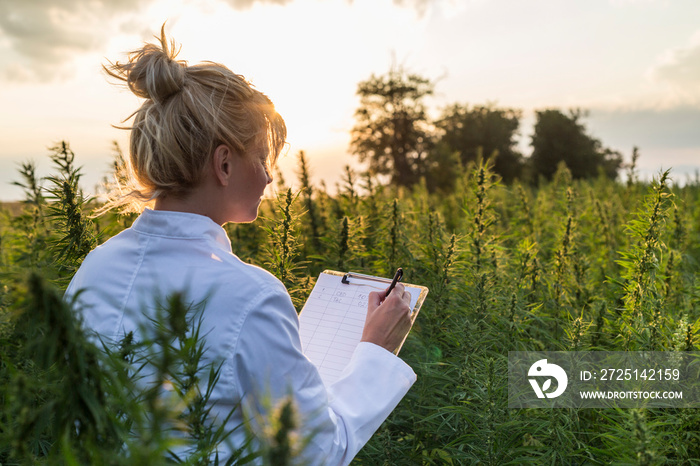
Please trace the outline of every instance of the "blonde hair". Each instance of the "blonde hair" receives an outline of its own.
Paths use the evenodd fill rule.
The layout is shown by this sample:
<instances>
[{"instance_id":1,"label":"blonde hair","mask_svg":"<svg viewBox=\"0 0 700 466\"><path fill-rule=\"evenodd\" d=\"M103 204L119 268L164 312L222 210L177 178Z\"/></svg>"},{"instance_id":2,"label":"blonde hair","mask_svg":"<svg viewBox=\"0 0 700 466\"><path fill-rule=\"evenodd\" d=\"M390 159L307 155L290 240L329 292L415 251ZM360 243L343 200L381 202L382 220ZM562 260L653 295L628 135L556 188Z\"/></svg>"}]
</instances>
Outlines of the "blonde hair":
<instances>
[{"instance_id":1,"label":"blonde hair","mask_svg":"<svg viewBox=\"0 0 700 466\"><path fill-rule=\"evenodd\" d=\"M268 97L252 87L250 83L221 64L206 62L190 66L184 61L176 59L179 51L173 40L167 41L163 24L158 44L145 44L141 49L131 52L126 63L111 62L103 67L107 74L124 83L136 96L146 99L138 110L124 121L134 118L132 126L120 128L131 130L129 157L127 163L127 185L116 186L105 208L121 207L128 211L141 211L151 201L162 195L183 195L198 184L215 148L223 143L244 156L253 148L260 144L268 144L268 166L273 166L285 143L286 125Z\"/></svg>"}]
</instances>

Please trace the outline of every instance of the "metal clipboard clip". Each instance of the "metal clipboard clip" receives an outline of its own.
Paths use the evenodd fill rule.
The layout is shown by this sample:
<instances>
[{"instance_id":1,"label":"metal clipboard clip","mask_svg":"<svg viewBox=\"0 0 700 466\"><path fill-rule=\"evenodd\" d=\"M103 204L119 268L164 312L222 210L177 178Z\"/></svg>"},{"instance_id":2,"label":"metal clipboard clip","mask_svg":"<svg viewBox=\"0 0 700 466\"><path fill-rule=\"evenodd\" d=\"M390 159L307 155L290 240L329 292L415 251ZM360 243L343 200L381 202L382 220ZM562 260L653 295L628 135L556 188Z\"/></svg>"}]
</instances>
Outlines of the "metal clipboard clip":
<instances>
[{"instance_id":1,"label":"metal clipboard clip","mask_svg":"<svg viewBox=\"0 0 700 466\"><path fill-rule=\"evenodd\" d=\"M356 278L384 283L391 283L392 279L390 279L379 277L368 275L357 273L349 272L344 274L341 280L343 284L349 285L354 284L349 281L350 278Z\"/></svg>"},{"instance_id":2,"label":"metal clipboard clip","mask_svg":"<svg viewBox=\"0 0 700 466\"><path fill-rule=\"evenodd\" d=\"M390 286L387 292L387 296L394 287L398 281L400 281L403 276L403 268L398 268L395 275L394 275L393 279L389 279L357 273L349 272L342 276L341 282L344 284L351 284L348 279L351 277L357 278L365 280L375 281L383 283L390 283Z\"/></svg>"}]
</instances>

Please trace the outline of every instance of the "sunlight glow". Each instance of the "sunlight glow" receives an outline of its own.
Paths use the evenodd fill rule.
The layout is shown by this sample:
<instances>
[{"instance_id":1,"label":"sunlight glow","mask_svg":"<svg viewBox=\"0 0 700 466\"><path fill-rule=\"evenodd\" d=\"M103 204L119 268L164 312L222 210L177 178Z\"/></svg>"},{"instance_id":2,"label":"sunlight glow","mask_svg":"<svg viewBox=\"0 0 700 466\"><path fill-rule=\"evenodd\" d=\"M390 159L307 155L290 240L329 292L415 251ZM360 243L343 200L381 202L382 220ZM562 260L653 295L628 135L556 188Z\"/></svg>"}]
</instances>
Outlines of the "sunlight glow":
<instances>
[{"instance_id":1,"label":"sunlight glow","mask_svg":"<svg viewBox=\"0 0 700 466\"><path fill-rule=\"evenodd\" d=\"M125 60L126 53L153 39L167 19L166 33L182 45L181 58L193 63L208 60L222 63L245 77L271 98L288 125L288 152L279 162L288 183L295 179L297 152L305 150L316 182L325 179L331 189L347 164L357 165L357 159L346 154L358 102L356 84L397 64L436 82L436 93L427 103L433 116L443 106L457 102L476 105L494 102L500 106L522 109L527 120L540 107L582 107L606 114L668 110L670 115L683 116L669 110L690 107L700 116L699 26L700 3L695 0L594 0L563 5L559 0L542 0L534 3L492 0L164 0L105 2L88 0L36 1L12 0L8 13L26 17L24 28L37 32L20 36L0 25L0 97L4 111L0 115L2 179L2 200L12 179L12 165L31 157L43 163L47 146L60 139L69 140L82 164L99 169L85 178L88 186L102 176L109 166L112 140L118 140L126 150L126 132L112 129L141 104L134 96L110 84L99 67L108 60ZM630 147L640 138L624 136L623 146ZM527 149L530 135L525 132L521 144ZM531 123L524 120L521 127L528 132ZM692 147L700 147L696 134Z\"/></svg>"}]
</instances>

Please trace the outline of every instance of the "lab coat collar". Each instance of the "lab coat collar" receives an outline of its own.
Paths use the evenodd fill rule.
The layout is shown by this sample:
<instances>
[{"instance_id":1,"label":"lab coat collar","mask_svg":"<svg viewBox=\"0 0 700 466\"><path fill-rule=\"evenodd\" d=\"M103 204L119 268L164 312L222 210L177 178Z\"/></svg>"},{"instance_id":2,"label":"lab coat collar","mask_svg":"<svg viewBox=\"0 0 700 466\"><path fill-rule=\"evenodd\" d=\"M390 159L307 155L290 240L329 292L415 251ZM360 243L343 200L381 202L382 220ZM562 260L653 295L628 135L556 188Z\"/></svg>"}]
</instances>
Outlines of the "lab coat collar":
<instances>
[{"instance_id":1,"label":"lab coat collar","mask_svg":"<svg viewBox=\"0 0 700 466\"><path fill-rule=\"evenodd\" d=\"M232 252L231 243L224 229L208 217L192 213L145 209L133 223L132 228L138 232L160 237L186 239L205 238L213 240L219 247L228 252Z\"/></svg>"}]
</instances>

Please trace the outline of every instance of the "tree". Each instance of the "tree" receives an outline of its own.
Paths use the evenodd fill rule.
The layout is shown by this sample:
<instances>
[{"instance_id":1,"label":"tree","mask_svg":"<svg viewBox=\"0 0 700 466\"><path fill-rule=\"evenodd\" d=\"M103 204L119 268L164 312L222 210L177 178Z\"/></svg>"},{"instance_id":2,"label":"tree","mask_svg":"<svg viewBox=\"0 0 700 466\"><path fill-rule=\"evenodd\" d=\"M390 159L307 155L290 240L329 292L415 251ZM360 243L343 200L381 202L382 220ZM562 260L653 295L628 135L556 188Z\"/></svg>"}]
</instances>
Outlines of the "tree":
<instances>
[{"instance_id":1,"label":"tree","mask_svg":"<svg viewBox=\"0 0 700 466\"><path fill-rule=\"evenodd\" d=\"M596 176L602 171L608 178L615 179L623 161L620 153L603 147L600 141L588 135L584 126L579 120L586 114L579 109L571 110L568 116L555 109L547 109L536 112L536 122L532 139L533 152L530 161L533 171L535 175L541 175L550 180L557 169L558 162L564 161L571 172L573 178L587 178Z\"/></svg>"},{"instance_id":2,"label":"tree","mask_svg":"<svg viewBox=\"0 0 700 466\"><path fill-rule=\"evenodd\" d=\"M391 183L395 185L409 186L417 182L425 172L424 160L431 144L431 133L424 106L423 99L433 93L434 86L431 81L423 77L405 72L401 67L392 67L386 75L382 76L373 75L366 81L359 83L357 93L360 97L360 105L355 114L357 122L351 133L351 152L359 157L361 162L368 162L371 173L391 175Z\"/></svg>"},{"instance_id":3,"label":"tree","mask_svg":"<svg viewBox=\"0 0 700 466\"><path fill-rule=\"evenodd\" d=\"M494 157L494 171L500 175L507 183L521 175L523 164L523 157L516 149L516 134L522 113L518 110L496 108L490 105L472 107L471 109L466 105L455 104L444 109L441 117L435 124L443 133L440 139L447 147L459 153L463 165L477 160L479 154L483 154L484 158Z\"/></svg>"},{"instance_id":4,"label":"tree","mask_svg":"<svg viewBox=\"0 0 700 466\"><path fill-rule=\"evenodd\" d=\"M430 192L434 192L439 191L445 194L453 192L457 181L464 174L464 167L461 161L459 152L454 150L442 141L437 141L426 158L425 169L425 176L427 187Z\"/></svg>"}]
</instances>

